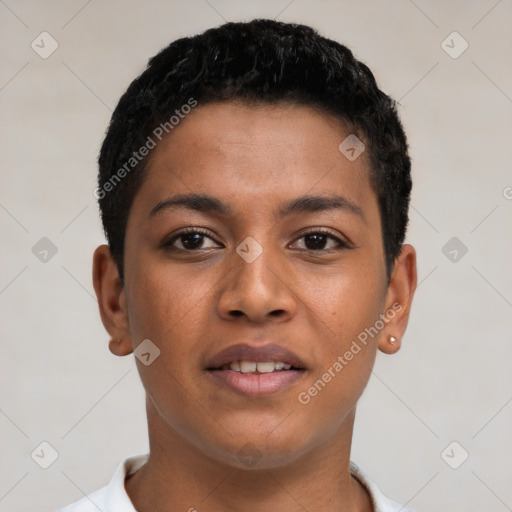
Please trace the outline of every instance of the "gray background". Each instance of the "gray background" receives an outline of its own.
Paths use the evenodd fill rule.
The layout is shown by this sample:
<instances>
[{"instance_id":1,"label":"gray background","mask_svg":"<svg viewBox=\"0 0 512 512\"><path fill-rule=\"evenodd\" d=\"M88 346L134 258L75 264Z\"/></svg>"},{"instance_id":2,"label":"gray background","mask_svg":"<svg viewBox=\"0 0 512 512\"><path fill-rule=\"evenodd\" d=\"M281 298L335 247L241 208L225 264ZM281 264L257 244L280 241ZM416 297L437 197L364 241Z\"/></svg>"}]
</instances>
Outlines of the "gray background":
<instances>
[{"instance_id":1,"label":"gray background","mask_svg":"<svg viewBox=\"0 0 512 512\"><path fill-rule=\"evenodd\" d=\"M144 69L147 59L174 39L232 20L266 17L309 23L326 35L346 44L374 71L382 88L400 101L402 117L410 142L415 182L408 239L418 249L420 283L403 349L394 357L379 355L372 379L360 403L352 457L388 495L418 511L512 511L511 465L512 386L510 328L511 313L512 103L512 1L464 1L266 1L202 0L158 2L80 0L47 2L0 0L2 63L0 72L1 156L0 226L2 234L0 288L2 355L0 365L0 511L48 512L106 484L123 457L147 451L144 399L132 356L118 359L109 353L91 282L91 258L94 248L104 241L94 198L97 153L112 110L131 80ZM45 60L31 48L32 40L47 52L51 41L37 36L47 30L60 46ZM36 243L45 236L57 247L57 254L46 253ZM37 465L51 462L51 449L38 446L46 440L59 454L48 470ZM460 56L464 44L455 31L470 45ZM443 249L452 236L459 240Z\"/></svg>"}]
</instances>

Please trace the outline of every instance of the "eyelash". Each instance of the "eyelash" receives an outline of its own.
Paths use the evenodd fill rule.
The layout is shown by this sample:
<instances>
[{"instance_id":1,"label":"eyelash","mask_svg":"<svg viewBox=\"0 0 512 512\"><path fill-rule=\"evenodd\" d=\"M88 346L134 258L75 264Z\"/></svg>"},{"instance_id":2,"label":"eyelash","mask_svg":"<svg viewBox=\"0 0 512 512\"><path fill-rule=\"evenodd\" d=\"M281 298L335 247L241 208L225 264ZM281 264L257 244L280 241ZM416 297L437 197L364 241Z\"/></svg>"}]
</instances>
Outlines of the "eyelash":
<instances>
[{"instance_id":1,"label":"eyelash","mask_svg":"<svg viewBox=\"0 0 512 512\"><path fill-rule=\"evenodd\" d=\"M319 234L331 239L337 243L337 247L328 249L299 249L302 251L306 251L318 253L322 252L326 252L334 250L350 249L351 247L348 243L333 234L325 228L314 228L310 230L302 233L298 236L293 243L309 235ZM183 236L193 234L198 234L209 239L218 244L216 240L212 238L205 229L193 227L195 228L186 228L162 244L165 249L170 251L193 252L199 251L202 249L184 249L173 247L173 244Z\"/></svg>"},{"instance_id":2,"label":"eyelash","mask_svg":"<svg viewBox=\"0 0 512 512\"><path fill-rule=\"evenodd\" d=\"M326 252L336 250L350 249L351 247L348 242L345 241L339 237L334 235L326 228L313 228L309 230L301 233L299 237L295 241L295 242L309 235L319 234L325 236L329 239L333 240L337 243L337 247L332 248L328 249L320 249L316 250L312 249L302 249L300 250L315 252Z\"/></svg>"}]
</instances>

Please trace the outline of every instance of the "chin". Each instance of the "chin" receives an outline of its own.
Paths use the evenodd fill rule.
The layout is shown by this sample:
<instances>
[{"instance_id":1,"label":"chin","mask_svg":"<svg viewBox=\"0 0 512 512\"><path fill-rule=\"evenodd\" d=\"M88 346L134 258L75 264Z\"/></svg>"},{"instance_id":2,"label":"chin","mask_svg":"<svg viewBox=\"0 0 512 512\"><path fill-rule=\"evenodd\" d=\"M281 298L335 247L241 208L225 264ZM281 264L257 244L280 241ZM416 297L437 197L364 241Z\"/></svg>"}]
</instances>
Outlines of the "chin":
<instances>
[{"instance_id":1,"label":"chin","mask_svg":"<svg viewBox=\"0 0 512 512\"><path fill-rule=\"evenodd\" d=\"M259 434L253 429L244 436L240 433L226 439L227 443L223 446L218 445L213 449L215 458L233 468L251 471L265 470L282 468L296 461L308 451L306 440L298 438L296 434L281 432L280 436L269 435L267 428Z\"/></svg>"}]
</instances>

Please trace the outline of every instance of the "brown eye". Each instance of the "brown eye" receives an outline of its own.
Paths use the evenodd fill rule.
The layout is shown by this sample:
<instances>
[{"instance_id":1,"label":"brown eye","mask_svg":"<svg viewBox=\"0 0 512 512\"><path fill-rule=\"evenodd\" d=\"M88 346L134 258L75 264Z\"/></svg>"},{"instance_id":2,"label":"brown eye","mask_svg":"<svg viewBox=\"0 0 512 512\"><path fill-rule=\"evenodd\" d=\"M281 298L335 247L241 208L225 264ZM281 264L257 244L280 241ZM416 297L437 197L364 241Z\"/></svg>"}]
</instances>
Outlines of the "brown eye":
<instances>
[{"instance_id":1,"label":"brown eye","mask_svg":"<svg viewBox=\"0 0 512 512\"><path fill-rule=\"evenodd\" d=\"M332 250L348 248L348 244L339 238L327 233L315 231L303 235L293 243L299 247L291 247L298 249L315 251Z\"/></svg>"},{"instance_id":2,"label":"brown eye","mask_svg":"<svg viewBox=\"0 0 512 512\"><path fill-rule=\"evenodd\" d=\"M190 234L181 235L178 239L181 243L182 247L185 249L200 249L203 244L205 236L198 233L192 233Z\"/></svg>"},{"instance_id":3,"label":"brown eye","mask_svg":"<svg viewBox=\"0 0 512 512\"><path fill-rule=\"evenodd\" d=\"M165 249L174 249L184 251L190 251L222 247L204 232L197 230L190 230L188 231L177 234L164 244Z\"/></svg>"},{"instance_id":4,"label":"brown eye","mask_svg":"<svg viewBox=\"0 0 512 512\"><path fill-rule=\"evenodd\" d=\"M304 236L305 245L307 249L314 250L324 249L327 243L329 237L325 235L319 234L311 234Z\"/></svg>"}]
</instances>

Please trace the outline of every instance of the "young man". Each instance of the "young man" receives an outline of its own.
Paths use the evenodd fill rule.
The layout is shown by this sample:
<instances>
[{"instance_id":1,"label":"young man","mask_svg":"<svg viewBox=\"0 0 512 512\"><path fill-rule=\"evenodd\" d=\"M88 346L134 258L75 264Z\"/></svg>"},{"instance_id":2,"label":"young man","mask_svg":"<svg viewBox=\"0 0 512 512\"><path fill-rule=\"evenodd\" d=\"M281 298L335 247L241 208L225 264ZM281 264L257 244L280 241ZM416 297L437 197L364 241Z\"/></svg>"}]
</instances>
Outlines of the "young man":
<instances>
[{"instance_id":1,"label":"young man","mask_svg":"<svg viewBox=\"0 0 512 512\"><path fill-rule=\"evenodd\" d=\"M134 352L146 394L150 455L128 459L119 467L110 485L61 510L66 511L141 512L300 511L405 511L382 494L350 460L351 440L357 402L368 381L377 349L389 354L399 350L416 284L415 251L404 242L411 182L406 140L392 100L378 89L372 73L342 45L324 38L309 27L259 19L249 23L229 23L192 38L179 39L150 60L147 70L131 84L115 111L101 151L97 195L109 245L99 246L94 255L93 279L103 323L111 336L110 350L120 357Z\"/></svg>"}]
</instances>

